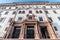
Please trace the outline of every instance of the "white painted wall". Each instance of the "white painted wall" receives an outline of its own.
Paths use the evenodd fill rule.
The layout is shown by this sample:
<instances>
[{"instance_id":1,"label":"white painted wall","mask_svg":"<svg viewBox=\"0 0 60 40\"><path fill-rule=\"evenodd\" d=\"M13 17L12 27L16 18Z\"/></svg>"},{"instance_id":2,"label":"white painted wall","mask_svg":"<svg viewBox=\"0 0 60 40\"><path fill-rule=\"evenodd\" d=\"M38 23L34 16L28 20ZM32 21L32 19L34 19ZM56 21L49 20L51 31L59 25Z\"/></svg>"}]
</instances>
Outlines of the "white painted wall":
<instances>
[{"instance_id":1,"label":"white painted wall","mask_svg":"<svg viewBox=\"0 0 60 40\"><path fill-rule=\"evenodd\" d=\"M0 37L4 37L4 36L7 31L5 31L6 27L9 27L10 22L8 22L10 18L14 18L15 15L11 14L14 12L12 11L8 11L10 12L6 15L4 15L6 11L5 11L1 13L1 15L2 13L1 18L6 18L4 22L2 23L0 23L1 27L0 28Z\"/></svg>"}]
</instances>

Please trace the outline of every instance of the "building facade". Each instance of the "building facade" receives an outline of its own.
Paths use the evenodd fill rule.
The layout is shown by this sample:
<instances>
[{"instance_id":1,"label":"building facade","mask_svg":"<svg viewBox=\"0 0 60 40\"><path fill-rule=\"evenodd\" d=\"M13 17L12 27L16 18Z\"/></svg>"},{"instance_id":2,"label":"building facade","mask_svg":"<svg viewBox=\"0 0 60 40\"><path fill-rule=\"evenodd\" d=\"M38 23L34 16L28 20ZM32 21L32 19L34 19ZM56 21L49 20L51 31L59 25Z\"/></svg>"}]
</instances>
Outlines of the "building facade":
<instances>
[{"instance_id":1,"label":"building facade","mask_svg":"<svg viewBox=\"0 0 60 40\"><path fill-rule=\"evenodd\" d=\"M35 40L39 39L37 40L42 39L60 39L60 3L56 3L42 2L29 2L31 3L25 2L24 3L22 2L20 3L14 3L4 4L0 4L0 38L7 38L16 39L14 38L19 39L23 39L21 40L26 39L26 40L29 39L35 39Z\"/></svg>"}]
</instances>

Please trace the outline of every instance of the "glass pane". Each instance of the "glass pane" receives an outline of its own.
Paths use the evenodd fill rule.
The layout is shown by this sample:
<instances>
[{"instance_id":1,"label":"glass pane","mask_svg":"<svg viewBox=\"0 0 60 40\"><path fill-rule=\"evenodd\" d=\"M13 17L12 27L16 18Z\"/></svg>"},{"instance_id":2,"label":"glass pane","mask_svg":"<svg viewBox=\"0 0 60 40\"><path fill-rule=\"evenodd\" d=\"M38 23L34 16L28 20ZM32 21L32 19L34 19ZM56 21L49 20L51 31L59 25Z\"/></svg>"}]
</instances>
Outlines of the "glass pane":
<instances>
[{"instance_id":1,"label":"glass pane","mask_svg":"<svg viewBox=\"0 0 60 40\"><path fill-rule=\"evenodd\" d=\"M43 18L41 17L38 18L40 19L38 20L43 21Z\"/></svg>"},{"instance_id":2,"label":"glass pane","mask_svg":"<svg viewBox=\"0 0 60 40\"><path fill-rule=\"evenodd\" d=\"M43 26L40 26L41 34L42 34L42 38L50 38L48 32L47 27Z\"/></svg>"},{"instance_id":3,"label":"glass pane","mask_svg":"<svg viewBox=\"0 0 60 40\"><path fill-rule=\"evenodd\" d=\"M12 38L19 38L20 31L20 27L14 27L14 32L13 30Z\"/></svg>"},{"instance_id":4,"label":"glass pane","mask_svg":"<svg viewBox=\"0 0 60 40\"><path fill-rule=\"evenodd\" d=\"M27 38L34 38L34 26L27 26L26 37Z\"/></svg>"}]
</instances>

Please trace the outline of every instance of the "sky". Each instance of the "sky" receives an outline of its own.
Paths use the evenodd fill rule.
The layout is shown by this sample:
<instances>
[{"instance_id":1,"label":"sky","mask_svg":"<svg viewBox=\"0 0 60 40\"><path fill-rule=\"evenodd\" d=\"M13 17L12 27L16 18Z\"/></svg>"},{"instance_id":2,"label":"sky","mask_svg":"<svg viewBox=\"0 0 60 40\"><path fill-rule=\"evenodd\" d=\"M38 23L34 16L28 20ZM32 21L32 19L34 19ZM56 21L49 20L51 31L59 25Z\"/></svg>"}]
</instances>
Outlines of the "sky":
<instances>
[{"instance_id":1,"label":"sky","mask_svg":"<svg viewBox=\"0 0 60 40\"><path fill-rule=\"evenodd\" d=\"M44 1L55 2L60 2L60 0L0 0L0 3L8 3L19 2L35 2Z\"/></svg>"}]
</instances>

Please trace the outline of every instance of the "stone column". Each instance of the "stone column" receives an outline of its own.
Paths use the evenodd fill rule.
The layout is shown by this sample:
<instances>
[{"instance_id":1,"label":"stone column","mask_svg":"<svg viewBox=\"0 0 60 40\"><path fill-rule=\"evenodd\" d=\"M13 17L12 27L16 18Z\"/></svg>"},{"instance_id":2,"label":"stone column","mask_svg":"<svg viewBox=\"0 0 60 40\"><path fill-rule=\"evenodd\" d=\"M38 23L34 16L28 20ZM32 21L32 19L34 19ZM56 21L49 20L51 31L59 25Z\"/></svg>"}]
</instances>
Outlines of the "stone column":
<instances>
[{"instance_id":1,"label":"stone column","mask_svg":"<svg viewBox=\"0 0 60 40\"><path fill-rule=\"evenodd\" d=\"M39 39L38 29L37 24L37 22L34 27L34 30L35 34L34 32L35 38L35 39Z\"/></svg>"},{"instance_id":2,"label":"stone column","mask_svg":"<svg viewBox=\"0 0 60 40\"><path fill-rule=\"evenodd\" d=\"M24 29L25 25L23 24L21 27L20 35L19 39L22 40L24 39Z\"/></svg>"},{"instance_id":3,"label":"stone column","mask_svg":"<svg viewBox=\"0 0 60 40\"><path fill-rule=\"evenodd\" d=\"M51 39L56 39L57 38L49 22L46 24L48 24L47 28Z\"/></svg>"}]
</instances>

